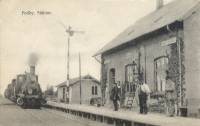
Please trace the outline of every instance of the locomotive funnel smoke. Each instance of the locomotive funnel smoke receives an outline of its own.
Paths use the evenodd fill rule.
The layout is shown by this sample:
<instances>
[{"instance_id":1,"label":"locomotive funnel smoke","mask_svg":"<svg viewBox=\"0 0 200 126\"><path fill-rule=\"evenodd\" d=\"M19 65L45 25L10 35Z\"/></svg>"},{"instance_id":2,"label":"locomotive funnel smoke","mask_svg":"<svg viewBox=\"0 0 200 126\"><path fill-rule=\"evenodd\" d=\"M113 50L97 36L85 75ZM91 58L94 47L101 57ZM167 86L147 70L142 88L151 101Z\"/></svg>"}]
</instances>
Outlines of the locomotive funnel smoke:
<instances>
[{"instance_id":1,"label":"locomotive funnel smoke","mask_svg":"<svg viewBox=\"0 0 200 126\"><path fill-rule=\"evenodd\" d=\"M36 66L38 61L38 55L35 53L31 53L29 56L29 61L28 59L29 66Z\"/></svg>"},{"instance_id":2,"label":"locomotive funnel smoke","mask_svg":"<svg viewBox=\"0 0 200 126\"><path fill-rule=\"evenodd\" d=\"M29 56L29 60L28 61L30 68L30 74L34 75L35 73L35 66L37 65L38 59L38 55L35 53L31 53Z\"/></svg>"}]
</instances>

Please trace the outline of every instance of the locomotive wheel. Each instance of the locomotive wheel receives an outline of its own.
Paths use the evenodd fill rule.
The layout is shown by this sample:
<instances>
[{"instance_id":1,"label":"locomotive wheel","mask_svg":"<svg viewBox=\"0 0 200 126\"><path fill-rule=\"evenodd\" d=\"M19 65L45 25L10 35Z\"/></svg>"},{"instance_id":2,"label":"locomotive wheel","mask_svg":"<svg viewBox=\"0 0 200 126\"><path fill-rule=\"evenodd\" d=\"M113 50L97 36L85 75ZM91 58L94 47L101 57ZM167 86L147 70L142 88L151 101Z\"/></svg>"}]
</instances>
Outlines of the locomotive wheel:
<instances>
[{"instance_id":1,"label":"locomotive wheel","mask_svg":"<svg viewBox=\"0 0 200 126\"><path fill-rule=\"evenodd\" d=\"M24 102L25 101L21 98L17 98L17 103L19 106L23 106Z\"/></svg>"},{"instance_id":2,"label":"locomotive wheel","mask_svg":"<svg viewBox=\"0 0 200 126\"><path fill-rule=\"evenodd\" d=\"M40 99L40 103L42 106L46 105L47 101L46 103L46 100L42 99L41 101Z\"/></svg>"}]
</instances>

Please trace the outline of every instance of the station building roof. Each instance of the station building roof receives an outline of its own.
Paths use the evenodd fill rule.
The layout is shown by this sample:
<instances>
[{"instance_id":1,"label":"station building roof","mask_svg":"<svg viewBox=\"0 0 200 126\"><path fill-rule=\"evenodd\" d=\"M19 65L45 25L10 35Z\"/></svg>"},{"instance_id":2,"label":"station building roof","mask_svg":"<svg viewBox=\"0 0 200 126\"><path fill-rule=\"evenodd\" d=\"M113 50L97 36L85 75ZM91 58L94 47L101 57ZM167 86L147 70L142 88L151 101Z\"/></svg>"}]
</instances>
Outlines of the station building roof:
<instances>
[{"instance_id":1,"label":"station building roof","mask_svg":"<svg viewBox=\"0 0 200 126\"><path fill-rule=\"evenodd\" d=\"M100 55L110 50L120 46L131 41L150 33L175 22L178 21L182 21L192 14L193 14L197 7L199 7L200 3L200 1L198 0L176 0L162 7L163 8L158 9L144 17L140 19L134 24L129 27L121 33L119 35L97 52L96 53L94 56Z\"/></svg>"},{"instance_id":2,"label":"station building roof","mask_svg":"<svg viewBox=\"0 0 200 126\"><path fill-rule=\"evenodd\" d=\"M95 78L88 74L88 75L83 76L82 75L81 80L91 80L97 83L98 84L100 84L100 82ZM73 78L69 80L69 86L71 86L75 84L78 84L76 83L80 81L80 78L78 77L74 78ZM57 87L66 87L67 85L66 86L66 81L65 81L61 83L56 86Z\"/></svg>"}]
</instances>

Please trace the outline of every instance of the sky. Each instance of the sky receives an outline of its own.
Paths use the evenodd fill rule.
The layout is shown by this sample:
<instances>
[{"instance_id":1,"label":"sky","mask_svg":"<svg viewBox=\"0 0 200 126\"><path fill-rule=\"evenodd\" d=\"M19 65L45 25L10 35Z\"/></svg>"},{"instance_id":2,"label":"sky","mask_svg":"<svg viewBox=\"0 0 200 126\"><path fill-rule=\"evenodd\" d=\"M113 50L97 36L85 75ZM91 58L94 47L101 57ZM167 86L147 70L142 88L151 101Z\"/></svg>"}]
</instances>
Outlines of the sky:
<instances>
[{"instance_id":1,"label":"sky","mask_svg":"<svg viewBox=\"0 0 200 126\"><path fill-rule=\"evenodd\" d=\"M0 92L3 93L6 87L17 74L21 74L29 70L28 62L28 58L31 53L36 53L39 59L36 68L36 72L39 77L39 82L43 90L46 89L47 85L57 85L66 80L67 70L67 43L68 35L65 31L66 27L71 26L73 30L84 31L84 34L76 33L70 39L70 78L79 76L79 61L78 54L80 51L81 57L81 67L82 75L89 74L100 80L100 65L92 56L107 43L117 36L121 32L140 18L155 10L156 6L156 0L50 0L0 0ZM42 11L50 14L38 14L37 11ZM27 12L33 12L35 15L28 15ZM165 0L166 4L174 0Z\"/></svg>"}]
</instances>

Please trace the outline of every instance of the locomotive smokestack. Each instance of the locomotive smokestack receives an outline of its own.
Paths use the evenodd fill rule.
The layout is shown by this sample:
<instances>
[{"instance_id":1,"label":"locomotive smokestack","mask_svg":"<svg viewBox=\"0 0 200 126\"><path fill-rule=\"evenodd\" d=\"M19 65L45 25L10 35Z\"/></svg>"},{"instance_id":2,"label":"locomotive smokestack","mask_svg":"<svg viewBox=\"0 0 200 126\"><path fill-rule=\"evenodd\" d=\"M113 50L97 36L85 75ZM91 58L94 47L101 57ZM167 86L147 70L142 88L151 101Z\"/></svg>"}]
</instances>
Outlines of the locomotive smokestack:
<instances>
[{"instance_id":1,"label":"locomotive smokestack","mask_svg":"<svg viewBox=\"0 0 200 126\"><path fill-rule=\"evenodd\" d=\"M30 66L30 73L31 75L35 75L35 66Z\"/></svg>"},{"instance_id":2,"label":"locomotive smokestack","mask_svg":"<svg viewBox=\"0 0 200 126\"><path fill-rule=\"evenodd\" d=\"M35 68L37 64L38 60L38 55L35 53L31 53L29 56L29 60L28 60L30 68L30 74L34 75L35 73Z\"/></svg>"}]
</instances>

